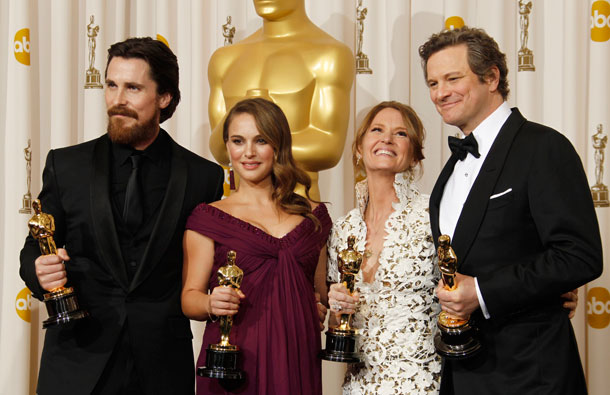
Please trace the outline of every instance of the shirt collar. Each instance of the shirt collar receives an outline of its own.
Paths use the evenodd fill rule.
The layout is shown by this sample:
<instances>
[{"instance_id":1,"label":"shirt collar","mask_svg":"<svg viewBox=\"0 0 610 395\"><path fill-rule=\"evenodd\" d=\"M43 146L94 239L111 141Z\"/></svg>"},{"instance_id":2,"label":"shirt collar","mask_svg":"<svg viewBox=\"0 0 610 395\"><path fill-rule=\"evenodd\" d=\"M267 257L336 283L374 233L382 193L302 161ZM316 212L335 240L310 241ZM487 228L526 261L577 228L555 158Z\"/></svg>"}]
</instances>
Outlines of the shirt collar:
<instances>
[{"instance_id":1,"label":"shirt collar","mask_svg":"<svg viewBox=\"0 0 610 395\"><path fill-rule=\"evenodd\" d=\"M476 127L472 132L477 140L479 152L481 154L481 158L485 158L491 147L501 128L511 114L511 108L505 100L499 107Z\"/></svg>"}]
</instances>

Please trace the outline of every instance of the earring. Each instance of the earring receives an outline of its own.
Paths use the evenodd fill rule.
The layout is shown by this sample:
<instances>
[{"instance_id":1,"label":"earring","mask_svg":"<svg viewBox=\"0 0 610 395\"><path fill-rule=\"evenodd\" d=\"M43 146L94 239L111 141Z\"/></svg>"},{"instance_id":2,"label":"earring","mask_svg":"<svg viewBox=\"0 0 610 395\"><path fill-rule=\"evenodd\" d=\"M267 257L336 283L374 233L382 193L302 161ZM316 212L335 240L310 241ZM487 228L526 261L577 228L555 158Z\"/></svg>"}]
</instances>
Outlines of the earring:
<instances>
[{"instance_id":1,"label":"earring","mask_svg":"<svg viewBox=\"0 0 610 395\"><path fill-rule=\"evenodd\" d=\"M232 163L229 163L229 178L230 190L233 191L235 190L235 178L233 170Z\"/></svg>"},{"instance_id":2,"label":"earring","mask_svg":"<svg viewBox=\"0 0 610 395\"><path fill-rule=\"evenodd\" d=\"M359 154L357 154L357 158L356 165L357 167L360 163L361 159L361 155Z\"/></svg>"}]
</instances>

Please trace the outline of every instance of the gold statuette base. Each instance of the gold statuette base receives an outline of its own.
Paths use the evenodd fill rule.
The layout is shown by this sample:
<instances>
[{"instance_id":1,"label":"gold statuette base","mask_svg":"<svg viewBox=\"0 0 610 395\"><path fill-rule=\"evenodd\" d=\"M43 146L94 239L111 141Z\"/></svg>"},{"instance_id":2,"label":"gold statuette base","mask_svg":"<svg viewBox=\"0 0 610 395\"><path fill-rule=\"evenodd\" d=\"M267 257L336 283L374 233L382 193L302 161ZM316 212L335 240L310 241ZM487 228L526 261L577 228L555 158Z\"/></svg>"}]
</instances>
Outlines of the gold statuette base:
<instances>
[{"instance_id":1,"label":"gold statuette base","mask_svg":"<svg viewBox=\"0 0 610 395\"><path fill-rule=\"evenodd\" d=\"M603 185L594 185L591 189L592 196L595 207L609 207L610 205L609 195L607 186Z\"/></svg>"},{"instance_id":2,"label":"gold statuette base","mask_svg":"<svg viewBox=\"0 0 610 395\"><path fill-rule=\"evenodd\" d=\"M87 70L86 73L86 82L84 86L85 89L101 89L104 87L101 83L101 79L100 72L96 69L92 69L94 70Z\"/></svg>"},{"instance_id":3,"label":"gold statuette base","mask_svg":"<svg viewBox=\"0 0 610 395\"><path fill-rule=\"evenodd\" d=\"M64 324L87 317L89 315L87 311L80 308L75 294L74 293L73 288L62 288L44 295L44 302L49 316L47 320L43 321L43 329L60 324Z\"/></svg>"},{"instance_id":4,"label":"gold statuette base","mask_svg":"<svg viewBox=\"0 0 610 395\"><path fill-rule=\"evenodd\" d=\"M356 70L357 74L372 74L372 69L370 69L369 64L369 60L366 54L358 54L356 57Z\"/></svg>"},{"instance_id":5,"label":"gold statuette base","mask_svg":"<svg viewBox=\"0 0 610 395\"><path fill-rule=\"evenodd\" d=\"M535 71L535 68L533 58L533 54L532 52L528 50L529 51L519 51L518 58L518 71Z\"/></svg>"},{"instance_id":6,"label":"gold statuette base","mask_svg":"<svg viewBox=\"0 0 610 395\"><path fill-rule=\"evenodd\" d=\"M31 214L32 210L32 206L31 195L29 194L25 194L22 198L22 207L19 211L19 213L26 214Z\"/></svg>"},{"instance_id":7,"label":"gold statuette base","mask_svg":"<svg viewBox=\"0 0 610 395\"><path fill-rule=\"evenodd\" d=\"M435 345L437 353L447 358L458 359L463 359L468 358L474 355L482 348L476 337L476 330L469 320L464 320L452 317L443 310L439 316L437 325L439 330L435 337Z\"/></svg>"}]
</instances>

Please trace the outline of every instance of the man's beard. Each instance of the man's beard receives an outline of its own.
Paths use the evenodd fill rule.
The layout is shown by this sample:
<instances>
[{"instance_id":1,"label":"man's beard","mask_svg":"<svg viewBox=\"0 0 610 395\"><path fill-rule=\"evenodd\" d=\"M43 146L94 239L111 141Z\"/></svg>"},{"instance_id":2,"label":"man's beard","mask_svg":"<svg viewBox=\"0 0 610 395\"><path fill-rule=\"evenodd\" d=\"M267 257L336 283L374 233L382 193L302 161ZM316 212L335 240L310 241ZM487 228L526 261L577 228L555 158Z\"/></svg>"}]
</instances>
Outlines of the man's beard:
<instances>
[{"instance_id":1,"label":"man's beard","mask_svg":"<svg viewBox=\"0 0 610 395\"><path fill-rule=\"evenodd\" d=\"M136 122L133 126L128 127L124 125L122 120L113 117L113 115L123 115L138 120L138 114L134 111L130 109L114 106L107 111L108 115L108 123L107 130L110 140L115 143L129 145L133 147L148 142L154 138L158 130L159 125L158 121L160 112L157 108L156 114L149 120L142 124Z\"/></svg>"}]
</instances>

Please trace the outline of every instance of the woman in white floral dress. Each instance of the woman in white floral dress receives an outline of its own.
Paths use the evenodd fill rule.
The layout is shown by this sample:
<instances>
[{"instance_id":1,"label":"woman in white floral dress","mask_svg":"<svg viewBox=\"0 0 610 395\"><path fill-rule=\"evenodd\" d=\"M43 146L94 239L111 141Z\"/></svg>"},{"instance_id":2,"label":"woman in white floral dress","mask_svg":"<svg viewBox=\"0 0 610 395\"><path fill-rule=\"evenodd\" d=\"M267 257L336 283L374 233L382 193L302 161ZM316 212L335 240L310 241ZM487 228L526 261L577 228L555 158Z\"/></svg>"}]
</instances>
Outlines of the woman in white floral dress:
<instances>
[{"instance_id":1,"label":"woman in white floral dress","mask_svg":"<svg viewBox=\"0 0 610 395\"><path fill-rule=\"evenodd\" d=\"M428 196L420 194L414 184L415 175L421 164L424 133L421 121L410 107L397 102L381 102L369 112L357 134L353 146L354 162L365 169L367 178L356 185L357 207L334 223L328 243L328 280L332 283L329 294L330 309L337 314L355 312L352 325L359 329L363 363L349 365L343 387L343 394L437 394L439 389L441 361L434 348L433 337L436 330L436 319L440 310L434 292L439 279L429 221ZM356 236L355 249L364 253L364 260L356 281L357 293L353 299L339 282L337 254L347 247L347 238L351 235Z\"/></svg>"}]
</instances>

